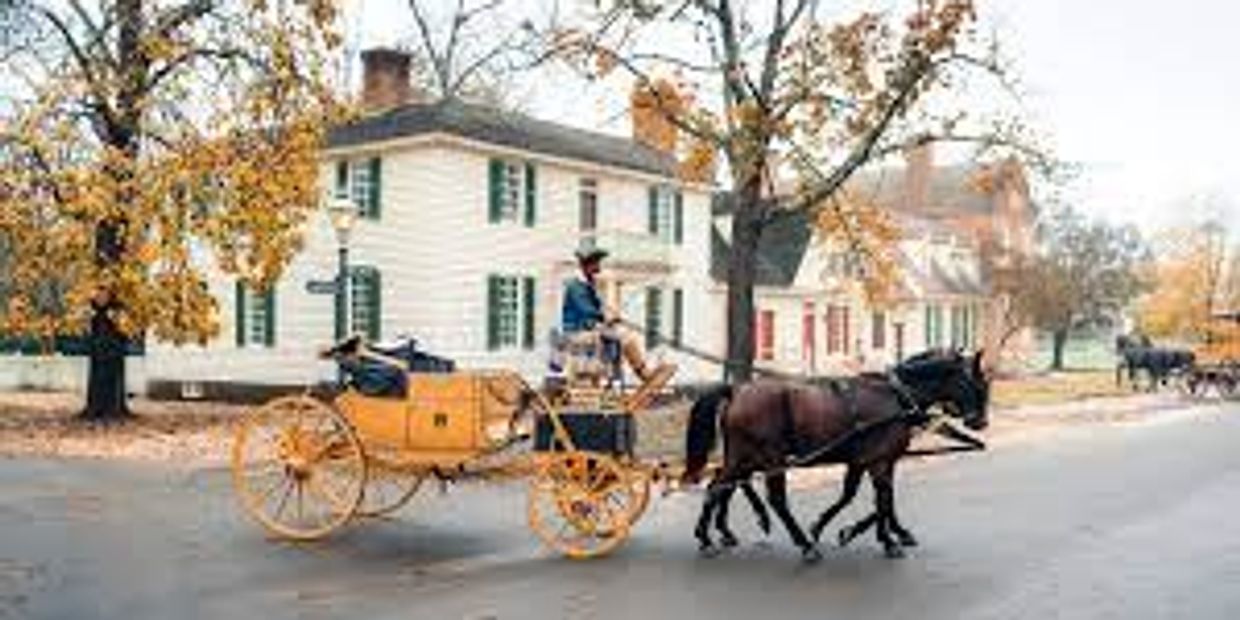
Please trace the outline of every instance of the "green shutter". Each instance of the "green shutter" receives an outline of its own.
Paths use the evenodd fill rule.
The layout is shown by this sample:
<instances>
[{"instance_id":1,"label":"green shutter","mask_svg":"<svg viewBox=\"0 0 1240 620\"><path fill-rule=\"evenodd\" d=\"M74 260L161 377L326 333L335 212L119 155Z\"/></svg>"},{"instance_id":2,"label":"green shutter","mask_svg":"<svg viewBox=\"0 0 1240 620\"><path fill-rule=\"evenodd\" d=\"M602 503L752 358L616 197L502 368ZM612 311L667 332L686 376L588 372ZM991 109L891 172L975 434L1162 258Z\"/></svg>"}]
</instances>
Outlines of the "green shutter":
<instances>
[{"instance_id":1,"label":"green shutter","mask_svg":"<svg viewBox=\"0 0 1240 620\"><path fill-rule=\"evenodd\" d=\"M276 340L276 318L275 289L274 284L270 289L265 292L263 301L264 303L264 316L265 320L264 333L264 343L267 347L271 347L275 346Z\"/></svg>"},{"instance_id":2,"label":"green shutter","mask_svg":"<svg viewBox=\"0 0 1240 620\"><path fill-rule=\"evenodd\" d=\"M381 180L382 160L378 157L374 157L369 160L369 165L371 181L369 200L369 209L364 215L369 218L377 220L380 219L381 211L382 184Z\"/></svg>"},{"instance_id":3,"label":"green shutter","mask_svg":"<svg viewBox=\"0 0 1240 620\"><path fill-rule=\"evenodd\" d=\"M335 194L337 198L343 198L348 196L349 168L348 160L339 160L336 165Z\"/></svg>"},{"instance_id":4,"label":"green shutter","mask_svg":"<svg viewBox=\"0 0 1240 620\"><path fill-rule=\"evenodd\" d=\"M673 306L672 311L673 315L672 336L672 343L678 346L682 343L683 331L683 309L684 302L682 289L676 288L673 292Z\"/></svg>"},{"instance_id":5,"label":"green shutter","mask_svg":"<svg viewBox=\"0 0 1240 620\"><path fill-rule=\"evenodd\" d=\"M489 161L489 222L494 223L499 222L501 218L503 195L504 163L502 160L494 158Z\"/></svg>"},{"instance_id":6,"label":"green shutter","mask_svg":"<svg viewBox=\"0 0 1240 620\"><path fill-rule=\"evenodd\" d=\"M933 347L933 334L932 313L930 305L926 305L924 311L924 343L926 348L928 349Z\"/></svg>"},{"instance_id":7,"label":"green shutter","mask_svg":"<svg viewBox=\"0 0 1240 620\"><path fill-rule=\"evenodd\" d=\"M243 281L239 279L235 284L235 311L236 345L243 348L246 344L245 320L246 316L245 300L246 294L246 287Z\"/></svg>"},{"instance_id":8,"label":"green shutter","mask_svg":"<svg viewBox=\"0 0 1240 620\"><path fill-rule=\"evenodd\" d=\"M375 268L371 268L366 271L369 282L370 296L368 302L371 318L371 322L368 326L368 336L371 341L377 341L381 339L382 335L382 287L381 276L379 270Z\"/></svg>"},{"instance_id":9,"label":"green shutter","mask_svg":"<svg viewBox=\"0 0 1240 620\"><path fill-rule=\"evenodd\" d=\"M648 232L653 235L658 234L658 189L655 185L648 188Z\"/></svg>"},{"instance_id":10,"label":"green shutter","mask_svg":"<svg viewBox=\"0 0 1240 620\"><path fill-rule=\"evenodd\" d=\"M673 215L674 219L673 225L674 241L677 244L683 244L684 223L683 218L684 214L683 209L684 204L682 192L678 191L675 193L674 210Z\"/></svg>"},{"instance_id":11,"label":"green shutter","mask_svg":"<svg viewBox=\"0 0 1240 620\"><path fill-rule=\"evenodd\" d=\"M533 163L527 162L525 166L525 207L524 222L527 227L534 227L536 220L536 197L537 193L536 168Z\"/></svg>"},{"instance_id":12,"label":"green shutter","mask_svg":"<svg viewBox=\"0 0 1240 620\"><path fill-rule=\"evenodd\" d=\"M487 346L488 350L497 350L499 346L499 277L492 275L487 278L486 320L487 340Z\"/></svg>"},{"instance_id":13,"label":"green shutter","mask_svg":"<svg viewBox=\"0 0 1240 620\"><path fill-rule=\"evenodd\" d=\"M661 301L661 290L650 286L646 291L645 326L645 337L647 349L653 348L658 345L660 337L659 313Z\"/></svg>"},{"instance_id":14,"label":"green shutter","mask_svg":"<svg viewBox=\"0 0 1240 620\"><path fill-rule=\"evenodd\" d=\"M523 310L524 314L523 319L524 328L523 337L523 347L528 350L533 350L535 341L535 313L536 309L535 288L535 279L532 277L525 277L523 281Z\"/></svg>"}]
</instances>

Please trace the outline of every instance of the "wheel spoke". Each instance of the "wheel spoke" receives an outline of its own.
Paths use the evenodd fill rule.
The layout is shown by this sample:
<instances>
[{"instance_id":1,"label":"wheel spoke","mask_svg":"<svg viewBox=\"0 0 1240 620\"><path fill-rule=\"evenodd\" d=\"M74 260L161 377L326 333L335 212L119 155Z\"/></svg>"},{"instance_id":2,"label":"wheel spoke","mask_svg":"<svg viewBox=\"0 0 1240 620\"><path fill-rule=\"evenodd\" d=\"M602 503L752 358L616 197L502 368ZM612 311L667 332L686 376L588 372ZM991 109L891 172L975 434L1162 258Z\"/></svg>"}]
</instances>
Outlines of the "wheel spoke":
<instances>
[{"instance_id":1,"label":"wheel spoke","mask_svg":"<svg viewBox=\"0 0 1240 620\"><path fill-rule=\"evenodd\" d=\"M296 481L290 480L289 484L287 485L284 493L281 498L276 510L273 514L273 518L278 520L281 515L282 515L292 491Z\"/></svg>"}]
</instances>

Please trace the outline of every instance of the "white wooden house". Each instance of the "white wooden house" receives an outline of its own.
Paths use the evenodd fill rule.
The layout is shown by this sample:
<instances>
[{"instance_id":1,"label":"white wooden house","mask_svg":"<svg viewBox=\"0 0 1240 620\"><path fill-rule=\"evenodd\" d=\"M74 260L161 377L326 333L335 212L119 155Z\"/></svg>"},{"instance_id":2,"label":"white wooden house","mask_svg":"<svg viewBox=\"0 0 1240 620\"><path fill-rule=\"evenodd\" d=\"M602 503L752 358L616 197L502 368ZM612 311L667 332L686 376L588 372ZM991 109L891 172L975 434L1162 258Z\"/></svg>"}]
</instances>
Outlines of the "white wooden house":
<instances>
[{"instance_id":1,"label":"white wooden house","mask_svg":"<svg viewBox=\"0 0 1240 620\"><path fill-rule=\"evenodd\" d=\"M573 251L590 244L610 251L602 277L605 296L632 321L655 333L691 344L709 341L705 324L688 318L708 314L710 187L681 184L671 158L631 140L573 128L463 102L400 104L333 131L323 166L324 194L351 197L361 216L348 244L351 276L349 329L380 340L412 335L431 353L452 358L462 367L514 368L535 379L546 371L550 330L558 325L563 283L577 274ZM227 387L302 385L331 377L332 368L314 354L335 337L333 296L309 294L306 282L333 278L337 263L337 242L325 216L312 221L302 250L269 294L256 294L220 277L210 285L222 309L222 336L203 348L150 344L144 363L147 386L158 394L210 394ZM682 380L718 376L718 372L663 349L654 353L680 363Z\"/></svg>"}]
</instances>

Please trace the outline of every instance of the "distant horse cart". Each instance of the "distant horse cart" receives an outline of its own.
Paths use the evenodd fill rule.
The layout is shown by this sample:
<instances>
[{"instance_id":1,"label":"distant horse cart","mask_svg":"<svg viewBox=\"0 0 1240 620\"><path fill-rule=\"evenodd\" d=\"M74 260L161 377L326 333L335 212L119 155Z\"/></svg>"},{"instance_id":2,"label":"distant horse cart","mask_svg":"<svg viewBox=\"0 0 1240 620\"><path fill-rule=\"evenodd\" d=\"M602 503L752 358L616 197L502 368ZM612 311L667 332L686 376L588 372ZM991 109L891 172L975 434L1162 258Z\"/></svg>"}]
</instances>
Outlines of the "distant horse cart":
<instances>
[{"instance_id":1,"label":"distant horse cart","mask_svg":"<svg viewBox=\"0 0 1240 620\"><path fill-rule=\"evenodd\" d=\"M1124 335L1117 337L1116 350L1119 360L1116 371L1116 383L1120 384L1126 370L1128 381L1136 389L1141 373L1147 377L1147 389L1152 392L1161 386L1174 386L1187 395L1202 396L1212 392L1223 397L1240 396L1240 311L1215 314L1207 327L1204 341L1191 349L1156 347L1147 338Z\"/></svg>"},{"instance_id":2,"label":"distant horse cart","mask_svg":"<svg viewBox=\"0 0 1240 620\"><path fill-rule=\"evenodd\" d=\"M1240 311L1218 313L1213 316L1207 330L1207 340L1195 349L1196 363L1186 377L1183 386L1186 392L1195 395L1201 395L1213 391L1223 397L1240 396Z\"/></svg>"}]
</instances>

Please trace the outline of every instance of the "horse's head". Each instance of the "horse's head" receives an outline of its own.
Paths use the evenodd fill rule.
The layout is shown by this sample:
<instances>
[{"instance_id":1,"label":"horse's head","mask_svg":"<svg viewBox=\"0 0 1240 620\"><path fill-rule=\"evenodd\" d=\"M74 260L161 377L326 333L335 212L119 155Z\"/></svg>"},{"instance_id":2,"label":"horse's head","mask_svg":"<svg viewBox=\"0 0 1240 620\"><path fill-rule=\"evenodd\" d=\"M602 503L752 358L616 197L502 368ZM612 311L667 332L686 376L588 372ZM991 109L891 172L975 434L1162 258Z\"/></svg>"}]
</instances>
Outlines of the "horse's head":
<instances>
[{"instance_id":1,"label":"horse's head","mask_svg":"<svg viewBox=\"0 0 1240 620\"><path fill-rule=\"evenodd\" d=\"M914 356L897 366L896 370L900 378L916 388L921 398L931 405L942 405L949 415L960 418L969 429L981 431L988 426L988 410L990 381L982 365L983 355L981 351L970 358L957 351L929 351Z\"/></svg>"}]
</instances>

